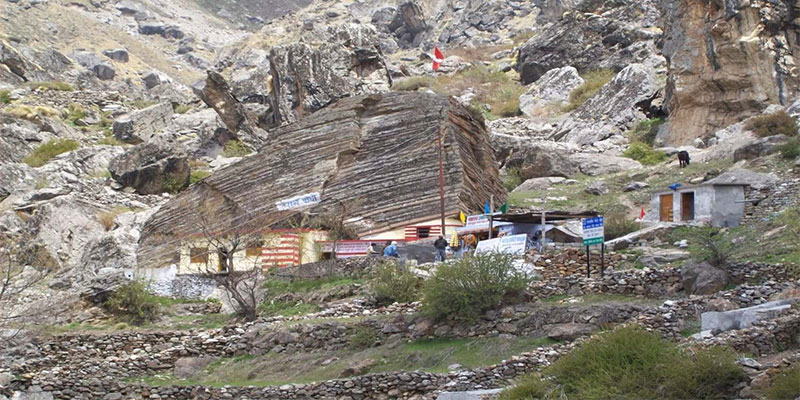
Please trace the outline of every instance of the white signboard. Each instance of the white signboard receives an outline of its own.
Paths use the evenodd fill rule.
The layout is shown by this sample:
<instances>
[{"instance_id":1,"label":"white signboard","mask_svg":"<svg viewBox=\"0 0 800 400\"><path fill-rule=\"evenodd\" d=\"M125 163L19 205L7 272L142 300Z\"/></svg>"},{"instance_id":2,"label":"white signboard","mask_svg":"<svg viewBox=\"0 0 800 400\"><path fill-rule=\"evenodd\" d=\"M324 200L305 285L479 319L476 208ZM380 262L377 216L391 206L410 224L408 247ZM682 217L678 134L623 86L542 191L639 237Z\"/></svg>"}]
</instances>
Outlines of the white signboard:
<instances>
[{"instance_id":1,"label":"white signboard","mask_svg":"<svg viewBox=\"0 0 800 400\"><path fill-rule=\"evenodd\" d=\"M314 193L306 194L297 196L287 199L282 200L275 203L278 210L282 211L306 207L311 205L318 204L321 200L320 193L316 192Z\"/></svg>"},{"instance_id":2,"label":"white signboard","mask_svg":"<svg viewBox=\"0 0 800 400\"><path fill-rule=\"evenodd\" d=\"M520 254L524 253L526 246L527 238L527 234L520 234L516 235L509 235L499 238L480 241L476 247L475 254L489 253L493 252L511 254Z\"/></svg>"},{"instance_id":3,"label":"white signboard","mask_svg":"<svg viewBox=\"0 0 800 400\"><path fill-rule=\"evenodd\" d=\"M604 220L602 216L598 217L582 219L583 237L583 244L587 246L604 243Z\"/></svg>"}]
</instances>

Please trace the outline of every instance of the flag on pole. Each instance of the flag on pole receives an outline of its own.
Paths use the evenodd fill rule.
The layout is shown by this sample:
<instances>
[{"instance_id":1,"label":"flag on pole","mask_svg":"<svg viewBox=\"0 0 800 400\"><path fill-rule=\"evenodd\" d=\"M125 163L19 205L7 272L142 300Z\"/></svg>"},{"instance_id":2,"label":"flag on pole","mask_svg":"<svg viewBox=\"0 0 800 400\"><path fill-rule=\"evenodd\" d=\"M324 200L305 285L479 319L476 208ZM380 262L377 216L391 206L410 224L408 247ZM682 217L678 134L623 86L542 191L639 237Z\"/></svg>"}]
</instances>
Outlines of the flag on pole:
<instances>
[{"instance_id":1,"label":"flag on pole","mask_svg":"<svg viewBox=\"0 0 800 400\"><path fill-rule=\"evenodd\" d=\"M491 212L490 205L491 204L487 201L484 208L485 214L490 214Z\"/></svg>"},{"instance_id":2,"label":"flag on pole","mask_svg":"<svg viewBox=\"0 0 800 400\"><path fill-rule=\"evenodd\" d=\"M646 214L644 209L642 206L640 214L640 219L643 219L644 218Z\"/></svg>"},{"instance_id":3,"label":"flag on pole","mask_svg":"<svg viewBox=\"0 0 800 400\"><path fill-rule=\"evenodd\" d=\"M444 60L444 56L440 50L436 46L434 49L434 54L432 68L435 73L440 67Z\"/></svg>"},{"instance_id":4,"label":"flag on pole","mask_svg":"<svg viewBox=\"0 0 800 400\"><path fill-rule=\"evenodd\" d=\"M507 202L504 202L503 205L501 205L499 209L501 211L499 212L506 213L508 210L508 206Z\"/></svg>"},{"instance_id":5,"label":"flag on pole","mask_svg":"<svg viewBox=\"0 0 800 400\"><path fill-rule=\"evenodd\" d=\"M460 211L459 214L459 218L462 223L462 224L466 224L467 217L464 213Z\"/></svg>"}]
</instances>

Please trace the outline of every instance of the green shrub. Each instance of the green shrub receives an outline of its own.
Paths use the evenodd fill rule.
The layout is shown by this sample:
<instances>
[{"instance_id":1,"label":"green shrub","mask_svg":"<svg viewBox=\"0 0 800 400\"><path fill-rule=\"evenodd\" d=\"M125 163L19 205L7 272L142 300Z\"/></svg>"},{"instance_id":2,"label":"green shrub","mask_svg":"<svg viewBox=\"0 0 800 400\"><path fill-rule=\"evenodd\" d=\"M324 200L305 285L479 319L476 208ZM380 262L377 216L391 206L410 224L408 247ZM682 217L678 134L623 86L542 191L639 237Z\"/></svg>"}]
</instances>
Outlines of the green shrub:
<instances>
[{"instance_id":1,"label":"green shrub","mask_svg":"<svg viewBox=\"0 0 800 400\"><path fill-rule=\"evenodd\" d=\"M505 178L503 179L503 183L507 191L512 191L521 184L523 183L523 181L520 170L519 168L512 167L507 169Z\"/></svg>"},{"instance_id":2,"label":"green shrub","mask_svg":"<svg viewBox=\"0 0 800 400\"><path fill-rule=\"evenodd\" d=\"M77 103L72 102L68 104L67 115L66 120L74 124L77 121L86 117L87 113L86 109L81 105Z\"/></svg>"},{"instance_id":3,"label":"green shrub","mask_svg":"<svg viewBox=\"0 0 800 400\"><path fill-rule=\"evenodd\" d=\"M517 382L515 386L510 387L502 391L497 400L522 400L547 399L550 395L553 389L552 384L546 381L542 380L538 374L530 374L522 376Z\"/></svg>"},{"instance_id":4,"label":"green shrub","mask_svg":"<svg viewBox=\"0 0 800 400\"><path fill-rule=\"evenodd\" d=\"M190 185L192 185L201 180L211 175L211 171L201 170L195 170L191 172L190 179Z\"/></svg>"},{"instance_id":5,"label":"green shrub","mask_svg":"<svg viewBox=\"0 0 800 400\"><path fill-rule=\"evenodd\" d=\"M173 194L181 192L182 190L186 188L186 182L182 180L171 177L166 177L163 183L164 190L168 192Z\"/></svg>"},{"instance_id":6,"label":"green shrub","mask_svg":"<svg viewBox=\"0 0 800 400\"><path fill-rule=\"evenodd\" d=\"M636 231L640 229L640 224L630 218L628 218L626 214L622 212L615 212L604 215L604 228L605 240L612 240Z\"/></svg>"},{"instance_id":7,"label":"green shrub","mask_svg":"<svg viewBox=\"0 0 800 400\"><path fill-rule=\"evenodd\" d=\"M773 378L771 385L765 392L768 399L773 400L793 400L800 397L800 365L796 365L784 371L783 371Z\"/></svg>"},{"instance_id":8,"label":"green shrub","mask_svg":"<svg viewBox=\"0 0 800 400\"><path fill-rule=\"evenodd\" d=\"M225 145L223 151L223 155L226 157L243 157L251 153L253 151L247 145L242 142L238 140L229 140Z\"/></svg>"},{"instance_id":9,"label":"green shrub","mask_svg":"<svg viewBox=\"0 0 800 400\"><path fill-rule=\"evenodd\" d=\"M689 245L688 250L693 259L700 261L707 261L712 265L718 267L724 267L732 256L736 248L736 245L728 233L718 228L712 227L693 227L675 230L671 236L677 240L686 239Z\"/></svg>"},{"instance_id":10,"label":"green shrub","mask_svg":"<svg viewBox=\"0 0 800 400\"><path fill-rule=\"evenodd\" d=\"M722 348L702 349L693 353L679 349L676 345L665 340L656 333L650 333L639 327L630 326L597 335L577 349L561 358L543 372L563 391L566 398L593 399L714 399L727 398L735 394L735 388L745 377L743 371L735 364L736 354Z\"/></svg>"},{"instance_id":11,"label":"green shrub","mask_svg":"<svg viewBox=\"0 0 800 400\"><path fill-rule=\"evenodd\" d=\"M517 295L526 288L530 280L514 266L514 257L506 254L489 254L473 257L467 257L451 262L438 265L434 273L423 285L423 311L437 319L449 318L468 321L477 319L486 311L500 305L508 296Z\"/></svg>"},{"instance_id":12,"label":"green shrub","mask_svg":"<svg viewBox=\"0 0 800 400\"><path fill-rule=\"evenodd\" d=\"M386 305L396 302L405 303L412 302L418 300L419 290L419 279L412 273L406 269L394 263L388 262L383 262L375 269L374 274L369 283L372 292L379 304Z\"/></svg>"},{"instance_id":13,"label":"green shrub","mask_svg":"<svg viewBox=\"0 0 800 400\"><path fill-rule=\"evenodd\" d=\"M135 325L142 325L157 320L160 314L160 306L158 300L148 292L145 284L140 281L133 281L116 290L103 305L106 310L120 320L127 323Z\"/></svg>"},{"instance_id":14,"label":"green shrub","mask_svg":"<svg viewBox=\"0 0 800 400\"><path fill-rule=\"evenodd\" d=\"M434 79L433 77L425 76L413 76L406 78L402 79L394 80L392 86L392 90L397 91L416 91L422 88L429 88L433 85Z\"/></svg>"},{"instance_id":15,"label":"green shrub","mask_svg":"<svg viewBox=\"0 0 800 400\"><path fill-rule=\"evenodd\" d=\"M641 121L631 133L631 140L634 142L641 142L653 147L659 128L665 121L661 118L654 118L642 121Z\"/></svg>"},{"instance_id":16,"label":"green shrub","mask_svg":"<svg viewBox=\"0 0 800 400\"><path fill-rule=\"evenodd\" d=\"M43 89L61 91L72 91L75 89L69 84L64 82L50 81L46 81L42 82L31 82L26 85L34 89Z\"/></svg>"},{"instance_id":17,"label":"green shrub","mask_svg":"<svg viewBox=\"0 0 800 400\"><path fill-rule=\"evenodd\" d=\"M593 96L601 88L613 79L615 74L612 70L604 69L586 72L582 77L584 79L584 83L580 86L574 89L569 95L568 104L565 108L565 111L571 111L576 109L582 105L587 100Z\"/></svg>"},{"instance_id":18,"label":"green shrub","mask_svg":"<svg viewBox=\"0 0 800 400\"><path fill-rule=\"evenodd\" d=\"M362 325L354 327L348 336L348 341L351 347L355 349L362 349L374 346L378 338L378 332L374 329L368 326Z\"/></svg>"},{"instance_id":19,"label":"green shrub","mask_svg":"<svg viewBox=\"0 0 800 400\"><path fill-rule=\"evenodd\" d=\"M191 110L193 106L186 104L179 104L174 107L174 112L178 114L183 114Z\"/></svg>"},{"instance_id":20,"label":"green shrub","mask_svg":"<svg viewBox=\"0 0 800 400\"><path fill-rule=\"evenodd\" d=\"M748 120L745 125L745 129L752 131L758 136L764 137L781 134L788 136L797 136L797 131L796 118L791 116L784 111L779 111L773 114L763 115L754 117Z\"/></svg>"},{"instance_id":21,"label":"green shrub","mask_svg":"<svg viewBox=\"0 0 800 400\"><path fill-rule=\"evenodd\" d=\"M800 156L800 140L796 137L791 138L785 143L778 146L777 149L785 159L794 159Z\"/></svg>"},{"instance_id":22,"label":"green shrub","mask_svg":"<svg viewBox=\"0 0 800 400\"><path fill-rule=\"evenodd\" d=\"M6 90L0 90L0 104L9 104L11 101L10 95L10 91Z\"/></svg>"},{"instance_id":23,"label":"green shrub","mask_svg":"<svg viewBox=\"0 0 800 400\"><path fill-rule=\"evenodd\" d=\"M642 165L653 165L658 164L667 160L668 156L663 152L655 150L648 144L641 142L633 142L623 154L624 157L630 158L640 162Z\"/></svg>"},{"instance_id":24,"label":"green shrub","mask_svg":"<svg viewBox=\"0 0 800 400\"><path fill-rule=\"evenodd\" d=\"M79 148L79 143L70 139L53 139L39 146L30 154L23 159L24 162L32 167L40 167L56 156L63 153L75 150Z\"/></svg>"}]
</instances>

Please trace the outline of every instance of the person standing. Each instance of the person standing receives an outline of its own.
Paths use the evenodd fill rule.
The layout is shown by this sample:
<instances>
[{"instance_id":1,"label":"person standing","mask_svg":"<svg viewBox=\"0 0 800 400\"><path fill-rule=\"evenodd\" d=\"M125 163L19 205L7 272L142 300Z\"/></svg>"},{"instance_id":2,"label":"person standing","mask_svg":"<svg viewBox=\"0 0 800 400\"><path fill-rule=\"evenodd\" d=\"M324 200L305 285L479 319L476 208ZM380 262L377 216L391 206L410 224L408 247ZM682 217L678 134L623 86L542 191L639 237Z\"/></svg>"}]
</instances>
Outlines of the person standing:
<instances>
[{"instance_id":1,"label":"person standing","mask_svg":"<svg viewBox=\"0 0 800 400\"><path fill-rule=\"evenodd\" d=\"M390 257L399 258L399 254L397 250L397 243L396 241L392 241L383 251L383 256L386 257Z\"/></svg>"},{"instance_id":2,"label":"person standing","mask_svg":"<svg viewBox=\"0 0 800 400\"><path fill-rule=\"evenodd\" d=\"M437 240L434 242L435 252L435 260L441 262L445 261L446 257L446 249L448 245L447 241L445 240L443 236L439 236Z\"/></svg>"}]
</instances>

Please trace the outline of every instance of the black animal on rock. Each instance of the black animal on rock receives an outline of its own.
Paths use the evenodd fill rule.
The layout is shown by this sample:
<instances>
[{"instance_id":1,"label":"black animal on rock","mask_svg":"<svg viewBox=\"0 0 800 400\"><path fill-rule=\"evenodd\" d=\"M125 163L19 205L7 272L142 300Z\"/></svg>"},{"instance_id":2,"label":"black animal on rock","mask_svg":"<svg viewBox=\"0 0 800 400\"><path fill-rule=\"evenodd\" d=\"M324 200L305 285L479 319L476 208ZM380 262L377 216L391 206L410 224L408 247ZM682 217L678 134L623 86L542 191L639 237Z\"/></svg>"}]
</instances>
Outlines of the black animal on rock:
<instances>
[{"instance_id":1,"label":"black animal on rock","mask_svg":"<svg viewBox=\"0 0 800 400\"><path fill-rule=\"evenodd\" d=\"M688 166L690 163L690 157L688 152L686 151L681 151L677 153L679 162L681 168Z\"/></svg>"}]
</instances>

